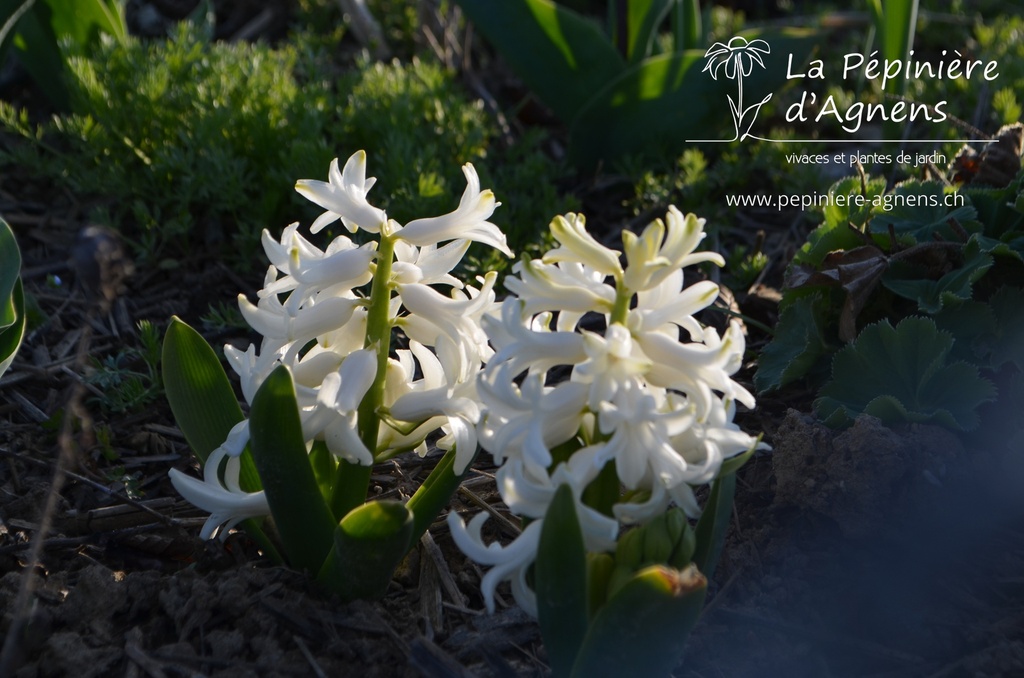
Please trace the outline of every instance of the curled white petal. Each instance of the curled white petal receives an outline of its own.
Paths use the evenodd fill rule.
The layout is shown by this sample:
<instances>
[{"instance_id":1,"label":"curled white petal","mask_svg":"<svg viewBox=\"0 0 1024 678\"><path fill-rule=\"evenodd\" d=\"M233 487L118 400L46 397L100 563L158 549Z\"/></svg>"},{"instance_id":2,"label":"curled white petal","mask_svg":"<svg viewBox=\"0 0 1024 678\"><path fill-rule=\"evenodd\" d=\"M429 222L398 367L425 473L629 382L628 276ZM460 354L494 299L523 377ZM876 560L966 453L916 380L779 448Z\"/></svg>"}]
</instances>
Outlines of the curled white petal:
<instances>
[{"instance_id":1,"label":"curled white petal","mask_svg":"<svg viewBox=\"0 0 1024 678\"><path fill-rule=\"evenodd\" d=\"M513 252L508 248L505 236L497 226L487 221L498 205L491 189L481 191L478 175L472 165L468 163L462 168L467 180L467 186L456 210L443 216L419 219L410 222L395 234L401 239L414 245L427 246L449 241L462 239L484 243L511 257Z\"/></svg>"},{"instance_id":2,"label":"curled white petal","mask_svg":"<svg viewBox=\"0 0 1024 678\"><path fill-rule=\"evenodd\" d=\"M606 247L594 239L585 229L585 219L583 215L571 213L564 216L557 216L550 224L551 233L562 246L546 253L543 258L545 263L556 263L562 261L571 261L586 265L606 275L617 276L622 275L622 268L619 259L620 253Z\"/></svg>"},{"instance_id":3,"label":"curled white petal","mask_svg":"<svg viewBox=\"0 0 1024 678\"><path fill-rule=\"evenodd\" d=\"M313 180L299 180L295 187L298 192L327 211L319 217L311 228L311 232L316 233L331 222L340 219L350 232L360 229L372 233L378 233L387 221L387 217L384 211L370 205L366 198L368 192L375 182L374 178L366 178L366 155L364 151L358 151L349 158L343 170L339 172L337 159L332 160L328 182Z\"/></svg>"},{"instance_id":4,"label":"curled white petal","mask_svg":"<svg viewBox=\"0 0 1024 678\"><path fill-rule=\"evenodd\" d=\"M484 544L481 530L488 517L487 513L480 513L471 520L468 526L455 512L448 514L448 524L453 540L464 553L475 561L491 568L482 579L481 588L488 611L493 613L495 609L495 591L500 581L513 580L512 590L516 601L529 615L537 616L536 598L526 581L528 569L535 559L543 520L534 521L510 544L503 546L495 542Z\"/></svg>"},{"instance_id":5,"label":"curled white petal","mask_svg":"<svg viewBox=\"0 0 1024 678\"><path fill-rule=\"evenodd\" d=\"M175 469L170 469L169 474L171 482L180 495L192 504L211 514L204 525L200 534L201 539L209 539L218 528L222 537L226 536L228 530L243 520L268 515L270 511L264 492L248 493L231 491L218 483L205 482L187 475Z\"/></svg>"}]
</instances>

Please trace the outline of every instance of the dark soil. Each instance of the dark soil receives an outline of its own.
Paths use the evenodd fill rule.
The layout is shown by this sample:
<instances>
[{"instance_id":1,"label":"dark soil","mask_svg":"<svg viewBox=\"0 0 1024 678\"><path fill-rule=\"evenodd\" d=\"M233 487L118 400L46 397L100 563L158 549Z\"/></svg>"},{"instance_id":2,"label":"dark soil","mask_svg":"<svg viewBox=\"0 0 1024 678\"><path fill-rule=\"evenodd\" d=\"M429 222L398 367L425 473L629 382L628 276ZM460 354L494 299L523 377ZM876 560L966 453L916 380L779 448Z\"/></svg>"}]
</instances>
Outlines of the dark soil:
<instances>
[{"instance_id":1,"label":"dark soil","mask_svg":"<svg viewBox=\"0 0 1024 678\"><path fill-rule=\"evenodd\" d=\"M479 592L480 569L455 549L441 520L412 552L381 601L344 604L316 589L305 575L266 563L242 534L204 544L196 538L205 516L180 499L167 480L168 469L196 467L161 395L121 412L110 410L110 394L85 379L99 361L122 353L126 370L145 368L125 347L138 346L137 321L148 319L162 329L175 313L197 328L210 306L258 288L259 283L199 254L176 271L132 270L107 248L98 263L96 242L81 242L86 207L21 177L0 175L0 213L12 225L23 249L25 290L37 301L44 322L30 333L0 388L0 631L5 639L1 676L498 676L543 675L547 670L538 627L505 596L493 617L485 614ZM955 677L1024 675L1024 467L1019 442L977 449L939 428L919 426L893 431L866 417L844 433L830 431L807 418L810 398L790 392L785 399L766 397L741 422L748 431L764 430L775 451L755 458L740 471L733 525L712 584L712 596L676 675L688 677L829 676ZM374 469L374 495L400 497L411 480L423 477L436 460L405 457ZM483 459L448 509L474 513L485 506L507 514ZM782 262L800 243L790 225L748 212L743 221L764 230ZM771 324L778 296L765 288L736 300L742 312ZM211 344L251 341L242 331L205 329Z\"/></svg>"}]
</instances>

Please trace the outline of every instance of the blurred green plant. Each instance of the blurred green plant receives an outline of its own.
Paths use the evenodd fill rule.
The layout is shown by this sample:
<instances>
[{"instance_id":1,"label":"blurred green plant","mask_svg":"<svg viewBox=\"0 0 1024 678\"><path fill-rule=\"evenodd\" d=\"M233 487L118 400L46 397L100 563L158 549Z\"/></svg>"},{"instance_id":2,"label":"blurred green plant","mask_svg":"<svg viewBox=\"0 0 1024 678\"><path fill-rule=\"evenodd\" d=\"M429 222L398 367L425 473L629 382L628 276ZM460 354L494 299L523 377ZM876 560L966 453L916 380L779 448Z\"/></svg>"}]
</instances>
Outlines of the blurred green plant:
<instances>
[{"instance_id":1,"label":"blurred green plant","mask_svg":"<svg viewBox=\"0 0 1024 678\"><path fill-rule=\"evenodd\" d=\"M292 204L279 187L330 160L326 131L331 120L328 84L318 81L300 82L296 75L301 60L296 48L210 43L203 28L187 22L167 41L106 42L89 52L73 52L69 60L73 111L39 127L29 123L28 112L0 103L0 123L33 143L15 145L4 153L5 164L57 180L83 198L98 199L107 211L107 219L136 241L136 255L146 263L174 264L175 258L192 255L203 246L234 244L234 256L246 259L256 248L262 227L285 222Z\"/></svg>"},{"instance_id":2,"label":"blurred green plant","mask_svg":"<svg viewBox=\"0 0 1024 678\"><path fill-rule=\"evenodd\" d=\"M248 331L248 327L236 303L231 303L224 301L218 301L209 305L207 311L201 318L203 329L209 332L222 332L230 330L237 330Z\"/></svg>"},{"instance_id":3,"label":"blurred green plant","mask_svg":"<svg viewBox=\"0 0 1024 678\"><path fill-rule=\"evenodd\" d=\"M1020 351L1024 311L1007 301L1024 281L1024 170L1009 185L999 188L968 185L958 190L935 181L907 181L886 192L884 179L850 177L831 186L831 194L849 196L843 205L831 204L823 210L823 223L812 232L789 268L774 337L760 356L754 385L762 392L774 390L804 378L821 394L814 408L829 425L846 426L860 411L879 416L888 423L930 421L961 432L978 427L977 409L995 396L991 382L1019 380L1024 367L1024 352Z\"/></svg>"},{"instance_id":4,"label":"blurred green plant","mask_svg":"<svg viewBox=\"0 0 1024 678\"><path fill-rule=\"evenodd\" d=\"M28 141L0 151L0 162L52 180L99 205L99 221L110 223L134 240L135 255L143 264L171 266L200 250L223 255L240 267L251 267L261 229L281 227L295 216L312 217L310 206L280 187L292 185L294 176L312 176L340 150L373 146L385 160L381 179L397 186L390 201L398 212L409 208L444 211L450 187L460 182L459 165L478 161L484 181L501 181L508 193L509 244L521 251L540 239L538 227L550 214L574 208L555 188L566 169L543 154L541 133L529 133L505 147L497 148L498 126L478 101L470 100L448 71L417 59L408 64L359 63L333 84L322 75L328 67L321 54L311 54L298 47L210 43L203 27L186 23L168 41L111 43L71 58L75 111L43 125L31 124L28 111L0 102L0 124ZM499 264L486 256L480 265Z\"/></svg>"},{"instance_id":5,"label":"blurred green plant","mask_svg":"<svg viewBox=\"0 0 1024 678\"><path fill-rule=\"evenodd\" d=\"M127 30L121 4L111 0L0 0L0 64L8 57L11 46L15 50L22 65L54 106L61 110L68 110L72 104L68 82L69 70L58 42L64 41L80 49L87 49L98 43L101 34L109 35L122 44L127 38Z\"/></svg>"},{"instance_id":6,"label":"blurred green plant","mask_svg":"<svg viewBox=\"0 0 1024 678\"><path fill-rule=\"evenodd\" d=\"M679 149L687 139L705 138L707 129L715 129L722 113L713 107L693 105L695 101L726 100L734 85L703 74L704 51L692 48L703 42L702 30L695 25L700 14L698 3L681 0L611 0L606 30L568 8L548 0L513 0L496 5L486 0L458 0L464 11L539 99L569 126L569 157L578 167L590 169L602 161L613 162L626 154ZM792 54L796 63L803 63L815 39L810 31L788 29L776 31L746 31L744 39L766 38L775 49L763 59L766 69L750 93L751 99L765 96L785 83L784 54ZM657 34L669 14L675 38L673 52L654 54Z\"/></svg>"},{"instance_id":7,"label":"blurred green plant","mask_svg":"<svg viewBox=\"0 0 1024 678\"><path fill-rule=\"evenodd\" d=\"M503 206L499 217L510 247L517 252L538 252L543 243L542 229L536 225L547 223L552 213L561 213L577 207L572 197L560 195L556 184L568 173L565 165L552 160L543 152L544 133L539 130L528 131L508 146L496 144L497 127L478 100L470 100L448 72L429 61L414 59L408 64L363 63L359 69L343 78L338 88L347 93L340 109L346 148L374 148L381 162L378 174L380 181L396 188L381 200L381 207L402 221L418 213L451 209L450 196L463 180L459 167L468 161L478 165L483 183L502 186ZM508 266L508 260L486 248L473 246L466 264L473 271L501 270Z\"/></svg>"},{"instance_id":8,"label":"blurred green plant","mask_svg":"<svg viewBox=\"0 0 1024 678\"><path fill-rule=\"evenodd\" d=\"M0 377L9 368L23 339L26 323L25 300L20 274L21 266L20 252L14 235L6 221L0 218Z\"/></svg>"},{"instance_id":9,"label":"blurred green plant","mask_svg":"<svg viewBox=\"0 0 1024 678\"><path fill-rule=\"evenodd\" d=\"M151 322L144 320L138 323L139 347L126 347L116 353L94 361L93 368L86 376L86 382L100 390L102 394L96 398L103 410L115 413L136 412L153 402L162 392L162 383L160 371L161 343L159 332ZM141 362L141 370L137 367Z\"/></svg>"}]
</instances>

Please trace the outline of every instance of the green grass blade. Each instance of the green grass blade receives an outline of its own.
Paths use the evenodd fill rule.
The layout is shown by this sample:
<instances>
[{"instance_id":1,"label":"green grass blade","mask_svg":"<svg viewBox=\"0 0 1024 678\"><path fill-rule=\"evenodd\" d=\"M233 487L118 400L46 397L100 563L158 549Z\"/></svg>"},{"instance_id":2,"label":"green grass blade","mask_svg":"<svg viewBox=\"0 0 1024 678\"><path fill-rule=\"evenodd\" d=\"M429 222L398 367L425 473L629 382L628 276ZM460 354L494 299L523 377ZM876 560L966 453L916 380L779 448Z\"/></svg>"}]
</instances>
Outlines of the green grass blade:
<instances>
[{"instance_id":1,"label":"green grass blade","mask_svg":"<svg viewBox=\"0 0 1024 678\"><path fill-rule=\"evenodd\" d=\"M272 515L290 565L316 573L320 571L331 549L336 522L321 494L308 457L291 374L288 367L281 365L270 374L254 396L250 416L251 449Z\"/></svg>"}]
</instances>

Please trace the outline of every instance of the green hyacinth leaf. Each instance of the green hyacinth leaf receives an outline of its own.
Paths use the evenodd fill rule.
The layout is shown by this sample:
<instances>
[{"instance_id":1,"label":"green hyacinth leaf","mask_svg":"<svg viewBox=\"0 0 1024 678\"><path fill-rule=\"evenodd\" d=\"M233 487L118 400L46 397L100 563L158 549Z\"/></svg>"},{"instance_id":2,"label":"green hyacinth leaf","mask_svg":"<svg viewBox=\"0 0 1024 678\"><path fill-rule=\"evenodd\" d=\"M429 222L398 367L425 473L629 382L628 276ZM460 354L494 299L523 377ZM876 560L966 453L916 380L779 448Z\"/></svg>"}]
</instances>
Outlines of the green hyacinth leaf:
<instances>
[{"instance_id":1,"label":"green hyacinth leaf","mask_svg":"<svg viewBox=\"0 0 1024 678\"><path fill-rule=\"evenodd\" d=\"M53 26L53 12L46 1L37 1L31 4L25 0L0 0L0 26L7 27L11 20L15 21L0 44L0 60L4 59L10 47L18 51L20 60L25 69L54 106L60 110L70 110L70 97L66 82L67 70ZM15 16L27 6L19 18Z\"/></svg>"},{"instance_id":2,"label":"green hyacinth leaf","mask_svg":"<svg viewBox=\"0 0 1024 678\"><path fill-rule=\"evenodd\" d=\"M565 123L571 122L590 98L624 70L626 64L611 42L596 23L559 4L546 0L457 0L467 17L492 44L532 92Z\"/></svg>"},{"instance_id":3,"label":"green hyacinth leaf","mask_svg":"<svg viewBox=\"0 0 1024 678\"><path fill-rule=\"evenodd\" d=\"M695 529L696 543L692 561L707 578L712 578L725 540L732 514L733 500L735 494L736 480L735 473L720 474L713 483L705 506Z\"/></svg>"},{"instance_id":4,"label":"green hyacinth leaf","mask_svg":"<svg viewBox=\"0 0 1024 678\"><path fill-rule=\"evenodd\" d=\"M587 565L588 617L592 619L604 605L611 590L611 583L615 570L616 564L615 559L610 553L587 553Z\"/></svg>"},{"instance_id":5,"label":"green hyacinth leaf","mask_svg":"<svg viewBox=\"0 0 1024 678\"><path fill-rule=\"evenodd\" d=\"M414 516L414 525L412 543L417 542L447 505L463 479L467 470L472 466L472 458L461 475L456 475L454 469L456 450L454 445L442 458L407 503L407 507Z\"/></svg>"},{"instance_id":6,"label":"green hyacinth leaf","mask_svg":"<svg viewBox=\"0 0 1024 678\"><path fill-rule=\"evenodd\" d=\"M540 628L554 676L568 676L572 670L577 654L587 632L588 613L587 562L582 533L577 516L571 486L564 484L558 488L544 518L534 568L536 594Z\"/></svg>"},{"instance_id":7,"label":"green hyacinth leaf","mask_svg":"<svg viewBox=\"0 0 1024 678\"><path fill-rule=\"evenodd\" d=\"M283 365L276 368L262 384L253 399L249 421L251 450L269 506L289 563L294 567L316 573L320 571L331 549L336 522L321 493L307 453L292 376L289 368Z\"/></svg>"},{"instance_id":8,"label":"green hyacinth leaf","mask_svg":"<svg viewBox=\"0 0 1024 678\"><path fill-rule=\"evenodd\" d=\"M593 676L670 676L682 656L688 635L698 620L706 596L707 580L692 563L681 571L656 564L640 571L607 601L591 623L571 673L574 678L589 678Z\"/></svg>"},{"instance_id":9,"label":"green hyacinth leaf","mask_svg":"<svg viewBox=\"0 0 1024 678\"><path fill-rule=\"evenodd\" d=\"M44 0L53 10L52 24L55 34L60 38L69 38L75 45L83 47L97 43L101 33L110 35L123 44L129 36L122 11L118 4L109 0Z\"/></svg>"},{"instance_id":10,"label":"green hyacinth leaf","mask_svg":"<svg viewBox=\"0 0 1024 678\"><path fill-rule=\"evenodd\" d=\"M4 220L0 218L0 377L10 366L23 340L26 324L25 300L23 286L20 278L21 264L20 250L12 230Z\"/></svg>"},{"instance_id":11,"label":"green hyacinth leaf","mask_svg":"<svg viewBox=\"0 0 1024 678\"><path fill-rule=\"evenodd\" d=\"M11 298L15 319L12 324L0 330L0 377L4 374L11 365L23 339L26 325L25 300L21 279L15 282L14 289Z\"/></svg>"},{"instance_id":12,"label":"green hyacinth leaf","mask_svg":"<svg viewBox=\"0 0 1024 678\"><path fill-rule=\"evenodd\" d=\"M174 418L196 456L204 463L211 453L223 443L234 426L243 420L244 416L224 369L212 348L200 334L177 317L172 317L164 338L161 360L163 384ZM246 451L241 456L240 485L243 490L254 493L263 487L250 453Z\"/></svg>"},{"instance_id":13,"label":"green hyacinth leaf","mask_svg":"<svg viewBox=\"0 0 1024 678\"><path fill-rule=\"evenodd\" d=\"M338 467L338 461L330 451L323 440L315 440L309 453L309 461L314 473L321 495L329 502Z\"/></svg>"},{"instance_id":14,"label":"green hyacinth leaf","mask_svg":"<svg viewBox=\"0 0 1024 678\"><path fill-rule=\"evenodd\" d=\"M626 31L625 52L628 63L632 65L649 56L658 31L676 0L628 0L625 7ZM615 34L617 27L613 23L611 27L616 43L621 43L621 37Z\"/></svg>"},{"instance_id":15,"label":"green hyacinth leaf","mask_svg":"<svg viewBox=\"0 0 1024 678\"><path fill-rule=\"evenodd\" d=\"M903 320L894 328L887 320L866 327L855 341L836 354L833 363L833 380L823 387L813 406L819 417L830 426L848 426L861 412L877 417L887 424L904 422L935 423L958 431L969 431L980 423L976 409L983 403L994 399L996 394L994 384L980 376L977 367L964 362L949 363L947 359L955 340L950 333L940 330L931 318L911 317Z\"/></svg>"},{"instance_id":16,"label":"green hyacinth leaf","mask_svg":"<svg viewBox=\"0 0 1024 678\"><path fill-rule=\"evenodd\" d=\"M706 59L704 50L689 50L650 57L627 69L588 94L589 102L570 123L570 159L577 167L590 169L602 162L611 163L630 154L682 152L688 142L727 141L736 133L729 114L729 97L737 95L737 82L721 75L716 79L704 70ZM804 29L784 29L774 31L746 30L741 35L748 40L765 39L771 46L771 53L761 55L765 67L744 81L744 108L776 92L786 84L786 60L791 53L795 64L803 64L820 37L816 32ZM740 133L764 134L763 123L755 118L758 112L748 107Z\"/></svg>"},{"instance_id":17,"label":"green hyacinth leaf","mask_svg":"<svg viewBox=\"0 0 1024 678\"><path fill-rule=\"evenodd\" d=\"M383 500L366 503L354 509L342 519L334 534L333 548L318 575L318 580L325 586L346 600L379 598L384 594L396 568L411 546L414 527L413 515L401 501Z\"/></svg>"},{"instance_id":18,"label":"green hyacinth leaf","mask_svg":"<svg viewBox=\"0 0 1024 678\"><path fill-rule=\"evenodd\" d=\"M15 288L20 276L21 264L20 251L13 232L7 222L0 218L0 331L10 327L17 321L19 314L15 308L14 297Z\"/></svg>"}]
</instances>

